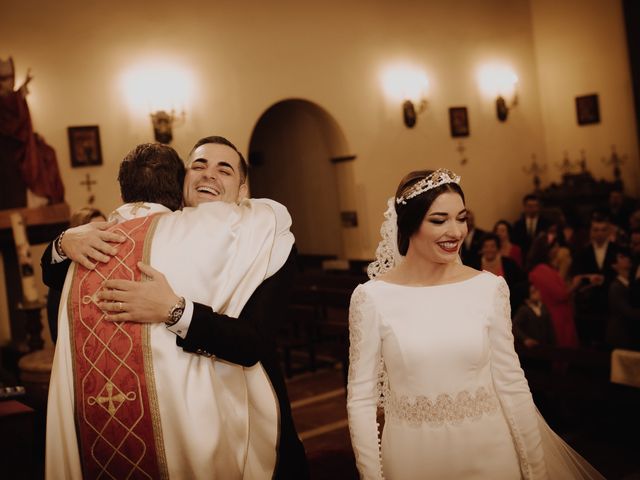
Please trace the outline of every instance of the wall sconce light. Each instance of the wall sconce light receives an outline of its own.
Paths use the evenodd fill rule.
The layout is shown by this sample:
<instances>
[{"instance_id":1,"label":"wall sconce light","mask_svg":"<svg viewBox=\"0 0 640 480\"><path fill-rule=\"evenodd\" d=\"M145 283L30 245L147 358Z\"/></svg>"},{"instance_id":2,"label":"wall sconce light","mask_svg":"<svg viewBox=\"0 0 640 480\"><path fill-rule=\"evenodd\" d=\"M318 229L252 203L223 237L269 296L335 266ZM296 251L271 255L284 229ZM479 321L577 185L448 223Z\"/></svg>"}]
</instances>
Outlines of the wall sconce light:
<instances>
[{"instance_id":1,"label":"wall sconce light","mask_svg":"<svg viewBox=\"0 0 640 480\"><path fill-rule=\"evenodd\" d=\"M518 77L510 68L499 66L486 66L480 71L479 76L480 87L484 93L492 98L495 98L496 114L499 121L504 122L507 120L509 111L518 105L517 85L518 81Z\"/></svg>"},{"instance_id":2,"label":"wall sconce light","mask_svg":"<svg viewBox=\"0 0 640 480\"><path fill-rule=\"evenodd\" d=\"M429 86L428 78L424 72L414 67L406 66L393 66L384 71L382 77L382 81L384 89L388 96L394 101L402 101L402 111L404 123L407 128L413 128L417 121L417 116L425 111L427 107L426 93Z\"/></svg>"},{"instance_id":3,"label":"wall sconce light","mask_svg":"<svg viewBox=\"0 0 640 480\"><path fill-rule=\"evenodd\" d=\"M164 110L159 110L150 114L154 131L154 137L157 142L164 144L170 144L173 138L172 133L173 126L183 123L186 116L184 109L177 117L174 110L168 112Z\"/></svg>"},{"instance_id":4,"label":"wall sconce light","mask_svg":"<svg viewBox=\"0 0 640 480\"><path fill-rule=\"evenodd\" d=\"M503 96L499 95L496 101L496 111L498 120L502 122L506 121L508 116L509 110L517 106L518 100L517 93L514 93L510 104L507 103Z\"/></svg>"},{"instance_id":5,"label":"wall sconce light","mask_svg":"<svg viewBox=\"0 0 640 480\"><path fill-rule=\"evenodd\" d=\"M425 111L427 106L427 102L424 98L418 103L417 108L411 100L405 100L402 105L404 122L407 128L413 128L415 125L417 120L417 116Z\"/></svg>"},{"instance_id":6,"label":"wall sconce light","mask_svg":"<svg viewBox=\"0 0 640 480\"><path fill-rule=\"evenodd\" d=\"M165 144L171 143L173 136L173 128L184 123L186 116L186 110L196 90L194 76L190 70L177 62L165 60L152 60L137 63L122 73L121 84L131 111L138 117L144 117L150 115L156 141Z\"/></svg>"}]
</instances>

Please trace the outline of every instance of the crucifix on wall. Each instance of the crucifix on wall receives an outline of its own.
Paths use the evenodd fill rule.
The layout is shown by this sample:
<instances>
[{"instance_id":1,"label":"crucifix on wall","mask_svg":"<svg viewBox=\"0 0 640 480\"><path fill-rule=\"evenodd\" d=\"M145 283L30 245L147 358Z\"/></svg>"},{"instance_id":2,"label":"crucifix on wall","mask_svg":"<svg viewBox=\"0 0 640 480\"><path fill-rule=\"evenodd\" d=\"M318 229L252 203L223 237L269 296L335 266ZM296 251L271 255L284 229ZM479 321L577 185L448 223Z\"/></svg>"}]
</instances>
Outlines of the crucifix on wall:
<instances>
[{"instance_id":1,"label":"crucifix on wall","mask_svg":"<svg viewBox=\"0 0 640 480\"><path fill-rule=\"evenodd\" d=\"M86 186L89 196L87 202L88 206L93 204L95 200L95 196L92 192L91 186L97 184L97 181L91 179L90 175L91 174L87 173L84 181L80 182L80 184Z\"/></svg>"},{"instance_id":2,"label":"crucifix on wall","mask_svg":"<svg viewBox=\"0 0 640 480\"><path fill-rule=\"evenodd\" d=\"M456 149L460 156L461 157L460 162L461 165L465 165L468 161L468 159L465 154L466 150L466 149L462 141L460 141Z\"/></svg>"}]
</instances>

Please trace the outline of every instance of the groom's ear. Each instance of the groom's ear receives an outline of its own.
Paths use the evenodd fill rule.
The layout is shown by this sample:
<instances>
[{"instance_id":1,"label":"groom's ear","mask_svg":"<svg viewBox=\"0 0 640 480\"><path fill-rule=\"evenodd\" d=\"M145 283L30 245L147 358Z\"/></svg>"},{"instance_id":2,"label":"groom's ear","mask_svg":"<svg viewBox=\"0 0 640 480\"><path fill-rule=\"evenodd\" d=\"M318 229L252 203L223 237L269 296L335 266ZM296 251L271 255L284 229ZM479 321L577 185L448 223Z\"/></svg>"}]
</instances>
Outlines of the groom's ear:
<instances>
[{"instance_id":1,"label":"groom's ear","mask_svg":"<svg viewBox=\"0 0 640 480\"><path fill-rule=\"evenodd\" d=\"M249 187L246 181L245 182L241 184L239 188L238 197L237 201L239 202L250 197L249 191Z\"/></svg>"}]
</instances>

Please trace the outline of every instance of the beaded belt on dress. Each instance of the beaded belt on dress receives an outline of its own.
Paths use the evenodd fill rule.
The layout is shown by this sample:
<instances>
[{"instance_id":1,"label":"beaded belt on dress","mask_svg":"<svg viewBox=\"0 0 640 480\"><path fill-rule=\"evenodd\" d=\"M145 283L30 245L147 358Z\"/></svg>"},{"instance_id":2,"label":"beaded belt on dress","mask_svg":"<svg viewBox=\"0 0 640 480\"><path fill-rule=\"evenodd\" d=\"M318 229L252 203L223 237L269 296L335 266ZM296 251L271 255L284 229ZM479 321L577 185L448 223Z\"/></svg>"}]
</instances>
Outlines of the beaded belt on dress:
<instances>
[{"instance_id":1,"label":"beaded belt on dress","mask_svg":"<svg viewBox=\"0 0 640 480\"><path fill-rule=\"evenodd\" d=\"M415 426L425 423L434 426L446 424L460 424L464 419L477 420L484 414L491 414L498 410L498 400L492 388L479 387L473 394L466 390L458 393L454 396L449 394L440 394L433 400L425 396L410 397L406 395L398 396L386 386L382 391L382 405L384 409L386 418L393 418Z\"/></svg>"}]
</instances>

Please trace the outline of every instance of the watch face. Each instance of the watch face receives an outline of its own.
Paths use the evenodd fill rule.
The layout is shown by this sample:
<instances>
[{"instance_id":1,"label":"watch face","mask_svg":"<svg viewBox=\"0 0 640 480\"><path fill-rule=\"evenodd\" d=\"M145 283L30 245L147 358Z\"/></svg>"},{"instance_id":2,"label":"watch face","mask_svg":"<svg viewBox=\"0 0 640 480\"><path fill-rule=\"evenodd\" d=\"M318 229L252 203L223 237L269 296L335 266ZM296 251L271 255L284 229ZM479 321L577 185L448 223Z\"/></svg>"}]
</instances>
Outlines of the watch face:
<instances>
[{"instance_id":1,"label":"watch face","mask_svg":"<svg viewBox=\"0 0 640 480\"><path fill-rule=\"evenodd\" d=\"M182 297L179 302L172 308L169 314L169 318L166 323L169 326L173 325L179 321L184 311L185 305L185 301Z\"/></svg>"}]
</instances>

